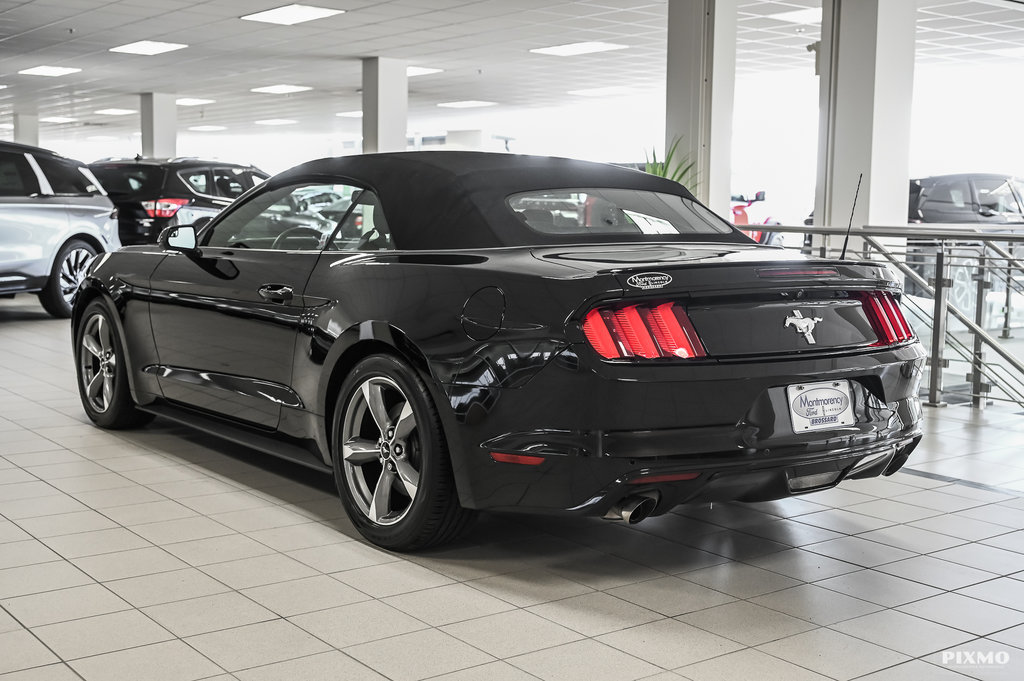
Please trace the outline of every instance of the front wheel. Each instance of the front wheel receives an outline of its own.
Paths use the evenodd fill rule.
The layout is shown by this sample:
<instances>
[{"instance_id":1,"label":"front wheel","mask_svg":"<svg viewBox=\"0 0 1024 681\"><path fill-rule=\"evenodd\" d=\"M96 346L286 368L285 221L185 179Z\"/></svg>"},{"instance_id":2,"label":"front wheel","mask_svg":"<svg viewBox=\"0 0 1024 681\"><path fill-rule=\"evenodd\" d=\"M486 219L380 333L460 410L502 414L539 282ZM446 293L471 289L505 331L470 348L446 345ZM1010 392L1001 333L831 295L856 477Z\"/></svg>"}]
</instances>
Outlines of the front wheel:
<instances>
[{"instance_id":1,"label":"front wheel","mask_svg":"<svg viewBox=\"0 0 1024 681\"><path fill-rule=\"evenodd\" d=\"M70 318L73 297L87 270L88 266L97 253L93 246L81 240L73 239L64 245L57 254L48 280L44 288L39 294L40 301L44 309L51 315L58 318Z\"/></svg>"},{"instance_id":2,"label":"front wheel","mask_svg":"<svg viewBox=\"0 0 1024 681\"><path fill-rule=\"evenodd\" d=\"M366 539L383 548L400 551L412 551L452 540L466 528L475 514L459 505L447 446L436 409L425 386L413 369L397 358L387 355L373 355L359 362L344 382L334 415L333 459L336 482L343 505L355 526Z\"/></svg>"},{"instance_id":3,"label":"front wheel","mask_svg":"<svg viewBox=\"0 0 1024 681\"><path fill-rule=\"evenodd\" d=\"M89 418L99 426L112 429L130 428L151 420L152 416L137 409L131 396L127 376L127 367L122 341L109 313L101 300L95 300L86 307L76 332L75 345L76 372L81 401Z\"/></svg>"}]
</instances>

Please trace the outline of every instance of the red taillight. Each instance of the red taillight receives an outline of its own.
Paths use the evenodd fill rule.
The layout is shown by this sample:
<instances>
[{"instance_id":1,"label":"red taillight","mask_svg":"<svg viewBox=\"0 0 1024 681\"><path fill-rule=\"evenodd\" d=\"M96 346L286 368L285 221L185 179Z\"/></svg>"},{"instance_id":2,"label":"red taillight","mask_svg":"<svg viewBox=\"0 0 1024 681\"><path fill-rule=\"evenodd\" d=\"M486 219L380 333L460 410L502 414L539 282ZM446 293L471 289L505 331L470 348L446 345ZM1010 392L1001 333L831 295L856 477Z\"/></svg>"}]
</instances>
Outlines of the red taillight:
<instances>
[{"instance_id":1,"label":"red taillight","mask_svg":"<svg viewBox=\"0 0 1024 681\"><path fill-rule=\"evenodd\" d=\"M696 358L705 357L706 353L693 326L680 305L672 302L656 304L623 304L596 308L587 314L582 325L586 339L598 354L607 359L617 359L638 357L648 359L667 357L672 358Z\"/></svg>"},{"instance_id":2,"label":"red taillight","mask_svg":"<svg viewBox=\"0 0 1024 681\"><path fill-rule=\"evenodd\" d=\"M866 315L878 339L872 346L885 346L898 344L911 339L914 335L896 300L891 293L884 291L874 291L855 294L860 300Z\"/></svg>"},{"instance_id":3,"label":"red taillight","mask_svg":"<svg viewBox=\"0 0 1024 681\"><path fill-rule=\"evenodd\" d=\"M163 198L153 201L144 201L140 203L150 218L169 218L174 216L181 208L189 203L190 199L170 198Z\"/></svg>"}]
</instances>

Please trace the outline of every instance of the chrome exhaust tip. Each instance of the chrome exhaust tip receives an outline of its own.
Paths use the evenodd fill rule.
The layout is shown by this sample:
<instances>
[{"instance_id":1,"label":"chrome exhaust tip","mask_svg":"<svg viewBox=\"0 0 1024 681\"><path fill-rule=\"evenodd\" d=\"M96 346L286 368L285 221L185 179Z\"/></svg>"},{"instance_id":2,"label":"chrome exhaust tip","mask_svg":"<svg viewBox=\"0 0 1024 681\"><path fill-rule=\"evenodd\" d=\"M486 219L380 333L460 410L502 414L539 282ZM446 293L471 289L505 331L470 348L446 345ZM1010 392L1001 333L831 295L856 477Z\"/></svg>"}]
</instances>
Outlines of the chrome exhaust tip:
<instances>
[{"instance_id":1,"label":"chrome exhaust tip","mask_svg":"<svg viewBox=\"0 0 1024 681\"><path fill-rule=\"evenodd\" d=\"M629 524L636 524L647 518L654 510L657 505L657 499L650 496L637 495L625 498L613 507L609 511L604 518L622 520Z\"/></svg>"}]
</instances>

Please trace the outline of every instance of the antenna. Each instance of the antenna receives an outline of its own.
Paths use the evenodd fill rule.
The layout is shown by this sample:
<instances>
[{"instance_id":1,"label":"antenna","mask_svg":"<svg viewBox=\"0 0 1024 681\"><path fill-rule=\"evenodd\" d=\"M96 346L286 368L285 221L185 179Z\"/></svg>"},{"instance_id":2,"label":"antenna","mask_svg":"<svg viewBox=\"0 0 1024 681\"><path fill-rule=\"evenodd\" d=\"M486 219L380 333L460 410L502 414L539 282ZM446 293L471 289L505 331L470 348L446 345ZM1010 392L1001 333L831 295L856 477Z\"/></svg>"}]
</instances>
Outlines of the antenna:
<instances>
[{"instance_id":1,"label":"antenna","mask_svg":"<svg viewBox=\"0 0 1024 681\"><path fill-rule=\"evenodd\" d=\"M839 259L841 260L845 259L849 239L852 228L852 222L854 215L856 205L863 176L863 173L860 173L853 203L851 210L851 214L840 257Z\"/></svg>"}]
</instances>

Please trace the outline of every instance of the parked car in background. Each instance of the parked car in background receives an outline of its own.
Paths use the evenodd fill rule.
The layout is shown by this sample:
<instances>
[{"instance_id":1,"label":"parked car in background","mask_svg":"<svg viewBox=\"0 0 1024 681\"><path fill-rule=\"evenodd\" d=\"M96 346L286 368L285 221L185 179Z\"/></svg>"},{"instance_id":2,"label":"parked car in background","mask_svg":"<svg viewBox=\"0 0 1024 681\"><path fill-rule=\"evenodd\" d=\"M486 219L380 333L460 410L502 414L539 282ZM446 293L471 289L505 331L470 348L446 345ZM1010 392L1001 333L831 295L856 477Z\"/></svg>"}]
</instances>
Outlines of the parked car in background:
<instances>
[{"instance_id":1,"label":"parked car in background","mask_svg":"<svg viewBox=\"0 0 1024 681\"><path fill-rule=\"evenodd\" d=\"M449 151L373 154L311 161L263 182L200 229L186 224L165 230L157 247L127 247L94 264L76 299L72 326L75 371L86 416L103 428L140 426L155 414L334 475L343 506L366 540L392 550L413 550L452 540L483 509L600 517L634 523L689 502L769 500L831 488L844 479L890 475L902 466L921 438L918 391L925 354L900 310L901 285L881 263L815 259L753 243L671 180L602 164L543 157Z\"/></svg>"},{"instance_id":2,"label":"parked car in background","mask_svg":"<svg viewBox=\"0 0 1024 681\"><path fill-rule=\"evenodd\" d=\"M1011 225L1024 224L1024 181L1006 174L952 174L910 180L908 223L962 223L986 225Z\"/></svg>"},{"instance_id":3,"label":"parked car in background","mask_svg":"<svg viewBox=\"0 0 1024 681\"><path fill-rule=\"evenodd\" d=\"M0 141L0 298L26 292L37 293L44 308L54 317L70 317L72 297L90 262L98 254L119 248L115 207L104 193L99 182L85 164L37 147Z\"/></svg>"},{"instance_id":4,"label":"parked car in background","mask_svg":"<svg viewBox=\"0 0 1024 681\"><path fill-rule=\"evenodd\" d=\"M766 195L765 191L757 191L753 198L746 195L731 195L731 201L732 223L740 228L742 232L759 244L778 246L783 246L782 234L775 232L756 229L746 229L745 226L758 224L767 225L780 225L779 221L769 216L765 217L752 217L747 210L755 204L765 201Z\"/></svg>"},{"instance_id":5,"label":"parked car in background","mask_svg":"<svg viewBox=\"0 0 1024 681\"><path fill-rule=\"evenodd\" d=\"M188 158L144 158L139 156L128 159L106 159L89 165L119 209L119 235L123 245L153 243L164 227L180 224L191 224L203 217L212 217L247 190L267 178L267 174L252 166Z\"/></svg>"}]
</instances>

